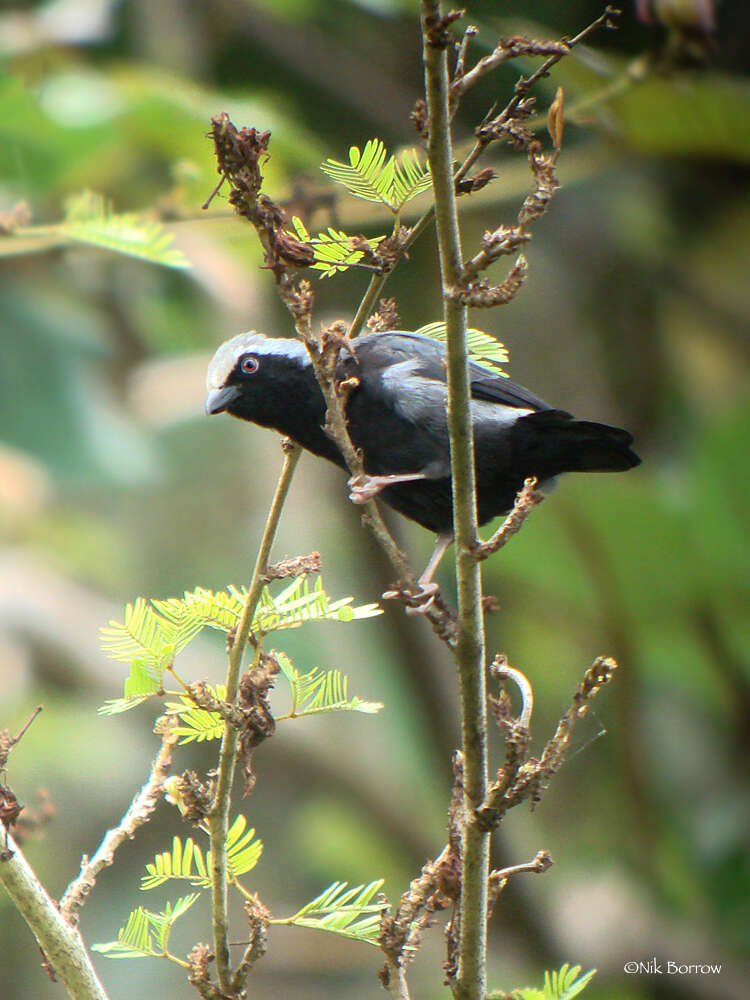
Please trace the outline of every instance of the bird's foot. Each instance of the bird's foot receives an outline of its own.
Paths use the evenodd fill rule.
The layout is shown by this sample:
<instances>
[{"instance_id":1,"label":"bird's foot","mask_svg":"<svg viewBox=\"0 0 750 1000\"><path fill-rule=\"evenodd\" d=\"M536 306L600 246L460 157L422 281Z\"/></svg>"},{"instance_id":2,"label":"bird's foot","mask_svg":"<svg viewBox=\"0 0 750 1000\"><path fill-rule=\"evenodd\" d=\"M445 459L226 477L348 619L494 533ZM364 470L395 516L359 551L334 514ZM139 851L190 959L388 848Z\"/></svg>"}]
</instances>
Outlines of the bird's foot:
<instances>
[{"instance_id":1,"label":"bird's foot","mask_svg":"<svg viewBox=\"0 0 750 1000\"><path fill-rule=\"evenodd\" d=\"M415 592L398 589L391 589L381 594L384 600L400 599L404 601L406 614L414 616L426 614L432 606L439 592L439 584L432 582L419 585L419 589Z\"/></svg>"},{"instance_id":2,"label":"bird's foot","mask_svg":"<svg viewBox=\"0 0 750 1000\"><path fill-rule=\"evenodd\" d=\"M386 487L405 482L409 482L426 478L423 473L410 474L376 475L375 476L363 475L350 478L348 485L350 489L349 498L354 504L364 504L376 496Z\"/></svg>"}]
</instances>

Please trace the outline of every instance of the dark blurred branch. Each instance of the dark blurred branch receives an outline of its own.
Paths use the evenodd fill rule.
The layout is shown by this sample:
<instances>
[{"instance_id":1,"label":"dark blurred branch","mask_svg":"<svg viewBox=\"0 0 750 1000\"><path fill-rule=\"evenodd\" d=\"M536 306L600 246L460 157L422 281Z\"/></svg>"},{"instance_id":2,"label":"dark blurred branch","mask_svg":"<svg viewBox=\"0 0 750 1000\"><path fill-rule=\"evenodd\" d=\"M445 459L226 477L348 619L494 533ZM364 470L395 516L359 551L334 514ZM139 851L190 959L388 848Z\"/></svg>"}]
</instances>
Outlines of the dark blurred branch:
<instances>
[{"instance_id":1,"label":"dark blurred branch","mask_svg":"<svg viewBox=\"0 0 750 1000\"><path fill-rule=\"evenodd\" d=\"M643 864L648 865L654 856L658 810L651 794L641 753L642 741L640 699L639 656L624 609L625 605L619 590L616 570L602 539L589 520L562 499L556 506L556 510L576 552L591 579L608 648L612 649L617 660L627 664L628 669L622 671L617 690L617 703L619 722L616 732L624 789L629 798L631 812L641 818L632 828L631 835L634 839L634 852ZM652 873L658 881L659 876L654 869Z\"/></svg>"},{"instance_id":2,"label":"dark blurred branch","mask_svg":"<svg viewBox=\"0 0 750 1000\"><path fill-rule=\"evenodd\" d=\"M238 4L233 0L220 0L221 15L226 20L233 45L247 41L250 47L287 77L297 76L308 90L312 86L336 102L339 108L347 108L354 113L354 122L369 120L392 133L398 133L408 115L413 100L411 90L400 82L404 74L382 72L372 61L372 47L363 46L357 51L357 39L346 33L338 45L334 37L320 29L311 18L274 17L273 9L267 4L244 3ZM375 31L383 32L383 21L379 19ZM388 27L389 33L397 29L392 20ZM403 58L403 50L399 50L399 58Z\"/></svg>"}]
</instances>

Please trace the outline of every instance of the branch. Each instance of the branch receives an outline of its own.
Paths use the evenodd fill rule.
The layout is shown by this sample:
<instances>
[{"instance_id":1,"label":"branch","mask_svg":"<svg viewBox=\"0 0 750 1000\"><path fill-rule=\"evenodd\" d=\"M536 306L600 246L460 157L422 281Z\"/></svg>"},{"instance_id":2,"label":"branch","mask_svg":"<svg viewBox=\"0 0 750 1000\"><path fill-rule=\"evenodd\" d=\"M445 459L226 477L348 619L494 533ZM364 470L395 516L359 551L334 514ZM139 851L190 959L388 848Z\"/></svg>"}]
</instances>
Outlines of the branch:
<instances>
[{"instance_id":1,"label":"branch","mask_svg":"<svg viewBox=\"0 0 750 1000\"><path fill-rule=\"evenodd\" d=\"M492 913L498 897L507 883L509 877L517 874L528 873L544 873L554 864L553 860L547 850L540 850L530 862L512 866L499 870L493 870L489 877L489 911Z\"/></svg>"},{"instance_id":2,"label":"branch","mask_svg":"<svg viewBox=\"0 0 750 1000\"><path fill-rule=\"evenodd\" d=\"M258 959L264 955L267 947L267 933L270 917L269 912L256 895L245 903L249 926L249 941L242 958L232 980L232 995L239 995L243 989L248 973Z\"/></svg>"},{"instance_id":3,"label":"branch","mask_svg":"<svg viewBox=\"0 0 750 1000\"><path fill-rule=\"evenodd\" d=\"M438 856L424 865L419 876L412 880L407 891L402 895L397 908L392 916L387 914L383 916L378 942L387 959L387 966L381 973L381 979L387 989L390 972L396 968L402 976L404 969L414 958L421 939L422 932L429 924L435 912L445 909L452 901L442 891L447 882L446 873L452 870L457 860L451 849L450 845L446 845ZM454 886L458 883L454 873Z\"/></svg>"},{"instance_id":4,"label":"branch","mask_svg":"<svg viewBox=\"0 0 750 1000\"><path fill-rule=\"evenodd\" d=\"M490 880L492 884L503 882L513 875L523 873L542 873L549 869L554 862L548 852L542 850L537 853L531 862L510 866L504 869L498 870L493 870L490 874Z\"/></svg>"},{"instance_id":5,"label":"branch","mask_svg":"<svg viewBox=\"0 0 750 1000\"><path fill-rule=\"evenodd\" d=\"M616 20L622 12L617 8L608 4L602 14L571 39L561 39L565 47L554 53L529 77L521 77L516 83L513 96L499 118L506 122L517 110L522 101L538 81L548 75L551 68L575 47L600 28L611 29L616 27Z\"/></svg>"},{"instance_id":6,"label":"branch","mask_svg":"<svg viewBox=\"0 0 750 1000\"><path fill-rule=\"evenodd\" d=\"M6 831L5 843L7 848L0 860L0 880L34 935L44 955L45 962L61 980L73 1000L107 1000L107 996L96 974L77 930L70 926L47 893L15 843Z\"/></svg>"},{"instance_id":7,"label":"branch","mask_svg":"<svg viewBox=\"0 0 750 1000\"><path fill-rule=\"evenodd\" d=\"M576 690L570 706L558 723L555 733L545 746L541 758L530 757L524 761L529 735L527 729L505 718L502 706L500 712L502 724L509 730L506 739L506 762L488 791L487 797L475 814L475 821L487 829L494 829L508 810L530 798L533 806L537 804L550 779L563 763L572 730L577 720L587 713L589 703L603 687L610 682L617 668L617 663L611 657L598 657L586 671L582 682ZM503 663L495 672L511 675Z\"/></svg>"},{"instance_id":8,"label":"branch","mask_svg":"<svg viewBox=\"0 0 750 1000\"><path fill-rule=\"evenodd\" d=\"M448 402L458 601L458 631L455 648L461 698L462 740L464 759L464 793L468 816L484 800L487 790L487 729L483 626L480 571L472 553L477 537L474 456L466 332L466 307L449 294L459 284L462 273L462 256L457 214L451 137L446 27L452 15L442 17L440 0L422 0L421 10L428 122L428 156L432 175L446 327ZM456 1000L478 1000L486 995L487 882L489 870L489 835L476 824L466 823L463 832L463 865L460 907L459 969L453 987Z\"/></svg>"},{"instance_id":9,"label":"branch","mask_svg":"<svg viewBox=\"0 0 750 1000\"><path fill-rule=\"evenodd\" d=\"M507 516L498 530L485 542L480 542L474 546L473 551L475 558L480 561L484 560L504 546L520 529L534 507L541 503L544 499L544 494L536 490L537 480L534 476L525 480L522 490L517 494L512 511Z\"/></svg>"},{"instance_id":10,"label":"branch","mask_svg":"<svg viewBox=\"0 0 750 1000\"><path fill-rule=\"evenodd\" d=\"M228 941L226 837L228 828L231 789L237 754L237 731L230 721L225 721L220 753L215 798L207 818L209 827L212 860L211 871L214 947L220 989L228 994L232 987ZM284 461L265 526L242 615L230 647L226 687L226 701L231 705L236 701L243 654L249 637L251 625L263 587L271 548L295 468L301 452L300 447L285 439L282 445L284 452Z\"/></svg>"},{"instance_id":11,"label":"branch","mask_svg":"<svg viewBox=\"0 0 750 1000\"><path fill-rule=\"evenodd\" d=\"M500 654L496 657L491 666L492 675L500 680L502 686L502 679L506 677L514 681L521 694L522 700L522 710L515 725L526 731L530 730L531 720L534 704L533 690L531 684L523 673L509 665L504 655Z\"/></svg>"},{"instance_id":12,"label":"branch","mask_svg":"<svg viewBox=\"0 0 750 1000\"><path fill-rule=\"evenodd\" d=\"M164 782L168 775L172 762L172 754L178 739L171 722L165 721L161 747L154 761L148 780L133 800L117 827L108 831L94 855L89 859L84 857L79 875L67 888L60 902L60 912L64 920L73 928L77 926L81 910L95 884L98 874L106 867L113 863L116 850L128 839L133 839L138 828L149 820L164 792Z\"/></svg>"},{"instance_id":13,"label":"branch","mask_svg":"<svg viewBox=\"0 0 750 1000\"><path fill-rule=\"evenodd\" d=\"M557 41L539 41L519 35L500 40L493 52L479 60L468 72L457 75L451 86L451 100L456 101L486 74L493 71L503 64L520 56L546 55L555 57L555 62L570 52L570 45L563 40Z\"/></svg>"},{"instance_id":14,"label":"branch","mask_svg":"<svg viewBox=\"0 0 750 1000\"><path fill-rule=\"evenodd\" d=\"M8 729L0 730L0 774L6 770L10 754L14 748L20 741L36 718L40 714L43 709L43 705L38 705L20 731L13 738Z\"/></svg>"},{"instance_id":15,"label":"branch","mask_svg":"<svg viewBox=\"0 0 750 1000\"><path fill-rule=\"evenodd\" d=\"M384 989L386 989L394 1000L410 1000L410 995L406 979L404 967L396 961L387 957L385 966L379 973L379 977Z\"/></svg>"}]
</instances>

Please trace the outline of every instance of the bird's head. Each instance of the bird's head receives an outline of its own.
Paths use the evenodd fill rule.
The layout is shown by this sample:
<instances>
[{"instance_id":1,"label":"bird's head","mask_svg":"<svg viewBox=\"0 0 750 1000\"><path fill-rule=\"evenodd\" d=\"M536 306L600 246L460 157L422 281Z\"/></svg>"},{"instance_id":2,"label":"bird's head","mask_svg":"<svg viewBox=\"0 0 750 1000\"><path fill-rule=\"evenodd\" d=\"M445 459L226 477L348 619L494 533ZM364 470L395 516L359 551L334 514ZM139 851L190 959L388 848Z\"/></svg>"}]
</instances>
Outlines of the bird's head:
<instances>
[{"instance_id":1,"label":"bird's head","mask_svg":"<svg viewBox=\"0 0 750 1000\"><path fill-rule=\"evenodd\" d=\"M274 416L279 406L288 405L303 377L306 382L312 369L306 350L300 342L289 339L273 339L253 331L233 337L220 346L209 365L207 375L206 413L212 415L225 411L237 417L272 426L277 426Z\"/></svg>"}]
</instances>

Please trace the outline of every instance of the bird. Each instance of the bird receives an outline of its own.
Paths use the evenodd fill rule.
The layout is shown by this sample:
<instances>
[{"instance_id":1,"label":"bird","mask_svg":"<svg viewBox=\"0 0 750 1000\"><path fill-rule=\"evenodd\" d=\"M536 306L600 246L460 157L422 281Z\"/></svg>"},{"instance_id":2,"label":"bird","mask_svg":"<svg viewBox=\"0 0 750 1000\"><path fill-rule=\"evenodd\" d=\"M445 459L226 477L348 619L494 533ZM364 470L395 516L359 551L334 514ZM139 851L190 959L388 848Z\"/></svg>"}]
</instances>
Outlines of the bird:
<instances>
[{"instance_id":1,"label":"bird","mask_svg":"<svg viewBox=\"0 0 750 1000\"><path fill-rule=\"evenodd\" d=\"M447 404L446 354L442 342L422 334L396 330L364 334L340 349L335 379L350 380L345 412L351 440L361 452L366 476L349 480L351 501L362 504L378 495L393 509L437 535L434 551L418 582L418 597L427 608L439 590L432 577L454 537ZM575 418L568 412L553 407L500 372L472 361L469 366L475 457L477 514L480 526L510 511L526 479L534 476L541 491L550 491L561 473L626 471L640 464L631 433L619 428ZM346 462L336 443L325 431L326 404L305 345L296 339L270 337L253 330L233 337L219 347L207 368L206 414L224 413L278 431L310 452L346 469Z\"/></svg>"}]
</instances>

